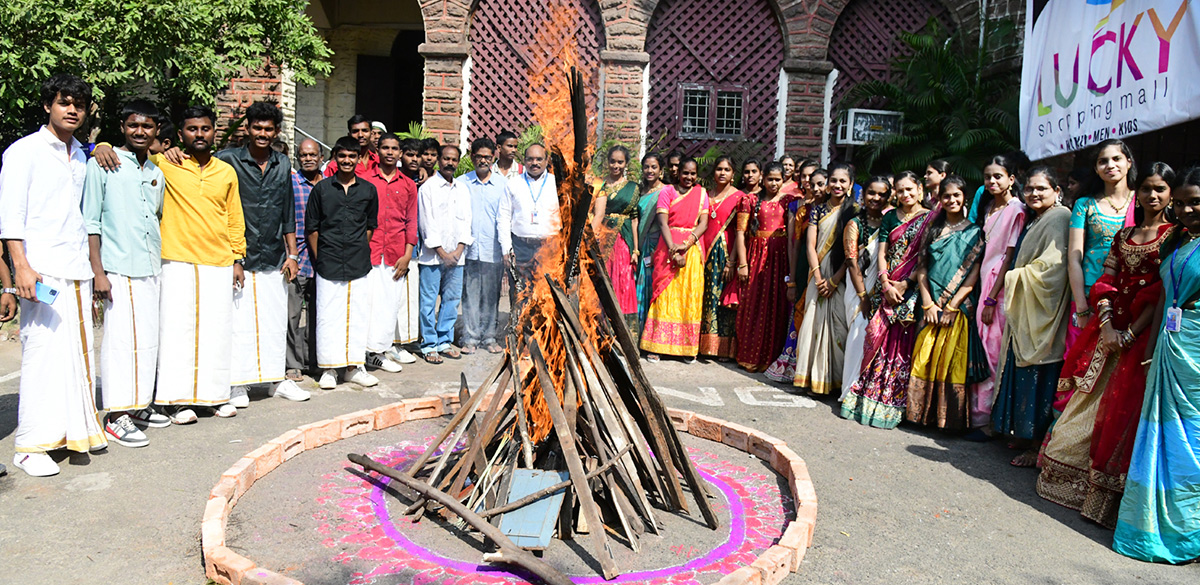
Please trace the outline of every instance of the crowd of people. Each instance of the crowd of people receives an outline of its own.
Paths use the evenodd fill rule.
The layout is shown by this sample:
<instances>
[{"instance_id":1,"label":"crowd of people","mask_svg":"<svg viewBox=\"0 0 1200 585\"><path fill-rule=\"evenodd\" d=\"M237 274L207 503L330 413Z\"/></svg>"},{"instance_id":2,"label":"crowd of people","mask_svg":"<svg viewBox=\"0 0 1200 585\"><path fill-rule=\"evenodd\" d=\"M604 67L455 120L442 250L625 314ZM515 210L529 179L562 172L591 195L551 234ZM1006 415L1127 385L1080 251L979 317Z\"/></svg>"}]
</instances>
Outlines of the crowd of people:
<instances>
[{"instance_id":1,"label":"crowd of people","mask_svg":"<svg viewBox=\"0 0 1200 585\"><path fill-rule=\"evenodd\" d=\"M1178 172L1160 161L1138 167L1128 146L1116 139L1096 146L1090 169L1073 171L1064 186L1050 166L1031 166L1019 153L993 157L982 169L983 185L974 191L944 160L931 161L925 169L871 177L858 186L853 166L784 158L777 162L716 160L703 188L696 161L679 153L643 157L641 188L631 187L625 173L628 151L613 147L595 213L618 235L608 249L608 269L624 311L651 362L670 354L691 363L699 356L728 361L802 393L839 400L841 417L886 430L905 422L979 441L1001 439L1018 452L1011 465L1040 468L1036 493L1115 531L1114 549L1137 559L1178 563L1200 558L1200 482L1199 378L1200 313L1197 309L1200 263L1191 259L1200 242L1200 167Z\"/></svg>"},{"instance_id":2,"label":"crowd of people","mask_svg":"<svg viewBox=\"0 0 1200 585\"><path fill-rule=\"evenodd\" d=\"M1039 468L1038 494L1115 531L1114 549L1133 558L1178 563L1200 558L1200 456L1199 389L1200 299L1200 167L1180 172L1161 162L1137 166L1127 145L1112 139L1095 148L1094 164L1061 184L1053 168L1029 165L1018 153L994 157L982 168L983 186L973 190L946 162L858 182L851 164L717 158L707 170L682 152L643 155L638 176L630 177L630 150L617 145L606 152L607 173L597 180L590 223L626 322L649 361L703 357L730 362L800 392L840 401L841 416L873 427L919 424L980 442L1000 438L1018 452L1012 465ZM208 107L187 108L175 127L148 102L135 99L120 111L122 145L96 144L89 156L74 136L91 107L91 89L77 77L60 74L42 86L47 125L6 149L0 169L0 231L10 263L0 261L0 320L21 319L22 373L14 465L34 477L59 473L49 451L147 445L146 428L195 423L199 408L225 418L248 406L251 391L302 402L311 396L296 383L311 374L325 390L345 381L365 388L379 382L368 370L398 371L420 359L432 365L479 351L501 353L500 291L533 277L539 251L561 228L556 182L541 143L518 152L518 136L508 132L470 142L471 171L458 177L459 147L399 137L363 116L352 117L326 165L315 140L299 143L296 170L276 146L283 115L272 103L255 103L246 110L246 143L214 153L216 116ZM98 364L91 334L96 314L105 322Z\"/></svg>"}]
</instances>

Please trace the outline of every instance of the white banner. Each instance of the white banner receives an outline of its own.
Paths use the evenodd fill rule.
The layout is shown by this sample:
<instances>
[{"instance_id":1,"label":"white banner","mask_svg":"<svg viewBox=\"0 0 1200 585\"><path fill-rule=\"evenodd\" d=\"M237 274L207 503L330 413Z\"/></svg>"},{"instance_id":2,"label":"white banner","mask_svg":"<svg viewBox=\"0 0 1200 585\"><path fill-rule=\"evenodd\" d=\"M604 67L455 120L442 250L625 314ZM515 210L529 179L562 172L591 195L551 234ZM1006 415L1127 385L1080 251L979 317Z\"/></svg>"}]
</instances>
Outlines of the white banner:
<instances>
[{"instance_id":1,"label":"white banner","mask_svg":"<svg viewBox=\"0 0 1200 585\"><path fill-rule=\"evenodd\" d=\"M1085 148L1105 140L1144 133L1200 117L1200 13L1186 0L1027 0L1020 112L1022 148L1033 161ZM1044 5L1039 14L1035 5Z\"/></svg>"}]
</instances>

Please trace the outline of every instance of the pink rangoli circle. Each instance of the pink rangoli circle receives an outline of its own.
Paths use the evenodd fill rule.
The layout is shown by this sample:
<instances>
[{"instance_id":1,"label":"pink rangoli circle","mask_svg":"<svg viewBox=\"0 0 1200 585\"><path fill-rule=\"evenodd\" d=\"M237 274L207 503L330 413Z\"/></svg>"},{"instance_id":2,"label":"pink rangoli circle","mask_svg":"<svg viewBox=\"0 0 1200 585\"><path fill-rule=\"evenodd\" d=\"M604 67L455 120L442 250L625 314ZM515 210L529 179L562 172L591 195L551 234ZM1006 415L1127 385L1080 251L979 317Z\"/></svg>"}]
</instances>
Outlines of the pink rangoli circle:
<instances>
[{"instance_id":1,"label":"pink rangoli circle","mask_svg":"<svg viewBox=\"0 0 1200 585\"><path fill-rule=\"evenodd\" d=\"M394 519L387 508L386 482L367 479L345 470L324 474L317 503L328 508L313 514L325 546L346 548L332 559L339 563L372 566L370 570L353 572L349 585L369 585L381 577L407 571L415 572L413 585L462 585L475 584L516 585L528 583L522 575L509 572L500 567L448 557L410 540L403 533L415 526L406 518ZM606 582L599 576L571 576L576 584L607 583L696 584L713 581L756 560L758 556L778 540L789 517L791 494L780 491L776 476L753 471L712 454L686 447L701 476L724 497L712 504L720 515L727 506L730 520L723 526L724 542L706 553L681 544L671 550L686 561L679 565L627 573ZM381 447L368 455L385 464L399 469L416 459L434 437L421 441L404 441L397 445Z\"/></svg>"}]
</instances>

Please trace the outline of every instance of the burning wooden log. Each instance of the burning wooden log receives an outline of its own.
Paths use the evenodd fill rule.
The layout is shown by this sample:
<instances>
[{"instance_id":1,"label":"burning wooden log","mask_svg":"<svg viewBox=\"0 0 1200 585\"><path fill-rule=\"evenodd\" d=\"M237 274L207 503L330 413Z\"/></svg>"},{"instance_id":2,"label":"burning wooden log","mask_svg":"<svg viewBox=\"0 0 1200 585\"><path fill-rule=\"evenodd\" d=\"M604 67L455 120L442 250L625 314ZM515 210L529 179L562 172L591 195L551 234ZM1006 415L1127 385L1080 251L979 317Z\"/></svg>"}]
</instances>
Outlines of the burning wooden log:
<instances>
[{"instance_id":1,"label":"burning wooden log","mask_svg":"<svg viewBox=\"0 0 1200 585\"><path fill-rule=\"evenodd\" d=\"M548 583L562 583L565 578L541 562L535 564L497 527L506 514L521 514L531 504L563 493L561 507L542 514L557 514L558 538L569 540L584 522L590 547L607 580L619 576L607 531L624 538L635 552L640 550L639 535L660 531L655 508L671 513L689 513L689 495L710 529L720 524L707 499L707 490L688 457L659 397L641 369L638 355L587 222L592 195L585 178L587 128L580 74L572 69L570 83L575 152L570 164L553 148L553 169L558 178L563 230L539 255L535 278L518 291L506 351L499 364L471 394L463 376L460 408L423 454L403 472L387 469L362 456L352 455L350 460L396 480L416 492L406 514L437 512L459 527L471 526L502 550L484 560L520 565ZM568 480L523 496L521 491L509 501L511 479L517 469L567 472ZM551 530L555 522L533 523ZM482 402L491 395L485 412Z\"/></svg>"}]
</instances>

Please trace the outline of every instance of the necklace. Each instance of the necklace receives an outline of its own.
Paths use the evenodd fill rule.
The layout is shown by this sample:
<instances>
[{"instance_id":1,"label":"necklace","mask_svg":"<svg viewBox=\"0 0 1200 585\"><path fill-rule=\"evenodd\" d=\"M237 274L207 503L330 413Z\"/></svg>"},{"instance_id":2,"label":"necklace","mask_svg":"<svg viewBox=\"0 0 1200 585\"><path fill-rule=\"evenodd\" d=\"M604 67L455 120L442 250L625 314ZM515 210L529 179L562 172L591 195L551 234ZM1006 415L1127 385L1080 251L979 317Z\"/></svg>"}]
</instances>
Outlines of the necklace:
<instances>
[{"instance_id":1,"label":"necklace","mask_svg":"<svg viewBox=\"0 0 1200 585\"><path fill-rule=\"evenodd\" d=\"M1112 202L1113 196L1108 197L1104 198L1105 203L1112 209L1114 213L1120 215L1126 212L1122 209L1128 206L1129 201L1129 197L1119 206Z\"/></svg>"},{"instance_id":2,"label":"necklace","mask_svg":"<svg viewBox=\"0 0 1200 585\"><path fill-rule=\"evenodd\" d=\"M921 206L917 206L912 212L905 214L901 215L900 218L901 224L906 223L912 219L918 216L921 212L925 211Z\"/></svg>"},{"instance_id":3,"label":"necklace","mask_svg":"<svg viewBox=\"0 0 1200 585\"><path fill-rule=\"evenodd\" d=\"M951 225L947 225L945 228L946 230L951 232L959 229L968 223L968 219L964 218L963 219Z\"/></svg>"}]
</instances>

